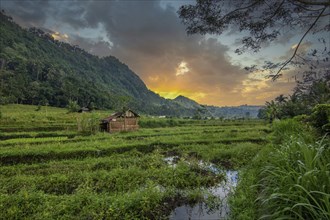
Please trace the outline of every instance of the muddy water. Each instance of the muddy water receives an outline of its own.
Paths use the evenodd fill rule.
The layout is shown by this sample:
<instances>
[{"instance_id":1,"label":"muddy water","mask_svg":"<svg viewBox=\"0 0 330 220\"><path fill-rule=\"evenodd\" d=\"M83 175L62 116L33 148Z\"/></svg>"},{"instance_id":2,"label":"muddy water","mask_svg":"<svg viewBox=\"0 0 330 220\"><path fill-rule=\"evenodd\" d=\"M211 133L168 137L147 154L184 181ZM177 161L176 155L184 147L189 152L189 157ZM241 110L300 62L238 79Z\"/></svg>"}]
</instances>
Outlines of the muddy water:
<instances>
[{"instance_id":1,"label":"muddy water","mask_svg":"<svg viewBox=\"0 0 330 220\"><path fill-rule=\"evenodd\" d=\"M206 164L200 161L200 166L205 168L217 174L221 173L225 173L226 180L222 182L218 185L214 187L208 188L207 191L214 196L218 197L221 201L221 205L215 209L210 209L205 202L200 202L193 206L185 205L180 206L175 208L172 212L169 217L170 220L201 220L226 219L228 216L230 211L227 199L229 195L233 191L237 184L238 180L238 172L231 170L224 171L220 170L212 164ZM175 162L178 158L170 158L165 161L171 166L175 166ZM207 197L207 195L204 196Z\"/></svg>"}]
</instances>

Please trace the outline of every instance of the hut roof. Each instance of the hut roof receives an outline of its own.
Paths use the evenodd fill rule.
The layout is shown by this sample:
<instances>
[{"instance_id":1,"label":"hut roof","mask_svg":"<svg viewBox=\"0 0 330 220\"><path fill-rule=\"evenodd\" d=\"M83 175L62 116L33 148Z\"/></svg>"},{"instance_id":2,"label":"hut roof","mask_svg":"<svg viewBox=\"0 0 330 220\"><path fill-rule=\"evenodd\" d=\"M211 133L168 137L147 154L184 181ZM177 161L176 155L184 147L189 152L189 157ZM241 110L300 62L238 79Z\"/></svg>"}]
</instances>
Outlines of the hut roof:
<instances>
[{"instance_id":1,"label":"hut roof","mask_svg":"<svg viewBox=\"0 0 330 220\"><path fill-rule=\"evenodd\" d=\"M126 114L126 118L127 117L130 117L128 116L127 115L130 111L131 114L132 112L133 117L141 117L138 114L129 109L130 110L119 112L117 112L112 114L108 117L104 119L100 120L105 123L105 122L109 122L113 120L113 119L120 118L124 118ZM131 115L130 118L131 117L132 117Z\"/></svg>"}]
</instances>

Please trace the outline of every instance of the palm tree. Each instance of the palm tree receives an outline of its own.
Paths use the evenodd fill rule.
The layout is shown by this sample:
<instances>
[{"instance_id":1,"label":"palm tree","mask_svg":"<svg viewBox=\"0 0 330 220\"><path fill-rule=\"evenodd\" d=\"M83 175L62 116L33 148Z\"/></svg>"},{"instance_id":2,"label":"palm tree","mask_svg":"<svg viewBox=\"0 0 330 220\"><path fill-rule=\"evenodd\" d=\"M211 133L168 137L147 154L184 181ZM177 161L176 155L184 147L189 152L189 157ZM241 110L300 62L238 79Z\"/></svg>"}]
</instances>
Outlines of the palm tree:
<instances>
[{"instance_id":1,"label":"palm tree","mask_svg":"<svg viewBox=\"0 0 330 220\"><path fill-rule=\"evenodd\" d=\"M276 102L281 105L282 104L286 102L287 98L288 97L286 97L282 94L277 97L275 99Z\"/></svg>"},{"instance_id":2,"label":"palm tree","mask_svg":"<svg viewBox=\"0 0 330 220\"><path fill-rule=\"evenodd\" d=\"M271 124L273 120L277 118L278 118L279 108L279 107L274 101L273 99L272 101L268 102L266 102L266 110L267 116L270 120L270 122Z\"/></svg>"}]
</instances>

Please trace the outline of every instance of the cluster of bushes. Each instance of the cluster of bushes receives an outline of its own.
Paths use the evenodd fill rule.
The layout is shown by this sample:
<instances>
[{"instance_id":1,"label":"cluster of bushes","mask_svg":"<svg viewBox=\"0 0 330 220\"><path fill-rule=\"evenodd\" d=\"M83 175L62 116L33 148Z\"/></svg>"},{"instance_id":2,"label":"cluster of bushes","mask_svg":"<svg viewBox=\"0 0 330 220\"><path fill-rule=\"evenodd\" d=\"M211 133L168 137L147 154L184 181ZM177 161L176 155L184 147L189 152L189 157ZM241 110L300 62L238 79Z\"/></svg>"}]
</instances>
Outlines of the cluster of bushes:
<instances>
[{"instance_id":1,"label":"cluster of bushes","mask_svg":"<svg viewBox=\"0 0 330 220\"><path fill-rule=\"evenodd\" d=\"M330 132L330 104L319 104L314 107L313 111L308 120L321 134L325 134Z\"/></svg>"},{"instance_id":2,"label":"cluster of bushes","mask_svg":"<svg viewBox=\"0 0 330 220\"><path fill-rule=\"evenodd\" d=\"M324 108L329 108L325 106L321 107L321 109L315 109L317 105L322 105L330 103L330 72L323 74L323 77L319 78L313 75L313 73L310 74L306 74L302 81L298 83L294 90L293 94L288 96L280 95L270 102L266 102L265 106L259 110L258 118L269 120L271 122L277 119L281 119L292 118L296 116L303 115L310 115L314 112L322 109L324 113Z\"/></svg>"}]
</instances>

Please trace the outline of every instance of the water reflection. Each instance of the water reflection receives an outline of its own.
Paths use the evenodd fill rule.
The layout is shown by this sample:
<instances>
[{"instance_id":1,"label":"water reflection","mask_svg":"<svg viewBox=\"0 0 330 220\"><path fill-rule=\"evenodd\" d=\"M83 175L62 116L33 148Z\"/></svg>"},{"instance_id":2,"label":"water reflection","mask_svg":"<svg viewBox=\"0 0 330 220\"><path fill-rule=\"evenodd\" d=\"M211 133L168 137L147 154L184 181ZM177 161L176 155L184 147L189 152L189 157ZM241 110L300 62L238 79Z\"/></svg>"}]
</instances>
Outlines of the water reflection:
<instances>
[{"instance_id":1,"label":"water reflection","mask_svg":"<svg viewBox=\"0 0 330 220\"><path fill-rule=\"evenodd\" d=\"M168 165L172 167L176 167L177 162L181 159L180 158L179 156L168 156L170 157L165 157L164 160Z\"/></svg>"},{"instance_id":2,"label":"water reflection","mask_svg":"<svg viewBox=\"0 0 330 220\"><path fill-rule=\"evenodd\" d=\"M221 183L217 186L208 189L209 193L220 198L221 202L220 206L212 210L208 207L206 203L202 202L198 203L192 207L188 205L183 205L178 207L173 211L169 217L169 219L174 220L185 220L185 219L189 220L196 219L202 220L223 219L227 219L230 210L228 205L227 200L229 193L233 191L237 184L238 180L238 172L236 171L228 170L223 172L225 172L226 180ZM213 170L218 173L222 172L213 165L209 166L210 170Z\"/></svg>"}]
</instances>

